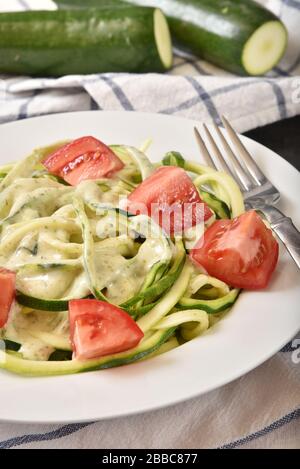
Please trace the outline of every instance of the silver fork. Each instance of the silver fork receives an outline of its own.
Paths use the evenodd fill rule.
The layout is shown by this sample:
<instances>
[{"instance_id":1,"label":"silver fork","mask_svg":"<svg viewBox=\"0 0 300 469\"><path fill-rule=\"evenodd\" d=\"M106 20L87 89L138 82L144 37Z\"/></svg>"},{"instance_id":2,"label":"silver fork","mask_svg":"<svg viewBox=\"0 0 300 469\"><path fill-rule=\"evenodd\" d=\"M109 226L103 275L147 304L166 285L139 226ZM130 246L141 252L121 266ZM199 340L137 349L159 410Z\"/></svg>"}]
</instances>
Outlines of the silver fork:
<instances>
[{"instance_id":1,"label":"silver fork","mask_svg":"<svg viewBox=\"0 0 300 469\"><path fill-rule=\"evenodd\" d=\"M211 153L197 128L194 128L197 141L202 155L207 165L219 170L225 171L233 177L239 186L243 194L246 208L250 209L252 208L260 212L270 224L275 233L281 240L294 260L300 270L300 233L294 225L291 218L287 217L274 206L280 200L280 193L277 189L266 177L262 172L226 118L223 115L222 120L226 132L230 139L232 146L230 146L224 134L216 124L213 124L223 148L225 156L223 155L222 150L205 124L203 126L212 150Z\"/></svg>"}]
</instances>

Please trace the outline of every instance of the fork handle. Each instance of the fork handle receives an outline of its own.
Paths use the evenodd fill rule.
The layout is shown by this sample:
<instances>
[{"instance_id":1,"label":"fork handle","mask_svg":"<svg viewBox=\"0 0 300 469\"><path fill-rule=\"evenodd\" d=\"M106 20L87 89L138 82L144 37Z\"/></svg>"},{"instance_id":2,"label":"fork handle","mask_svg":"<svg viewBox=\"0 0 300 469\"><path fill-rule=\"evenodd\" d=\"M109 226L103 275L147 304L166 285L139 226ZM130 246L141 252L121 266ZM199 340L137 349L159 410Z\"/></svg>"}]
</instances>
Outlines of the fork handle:
<instances>
[{"instance_id":1,"label":"fork handle","mask_svg":"<svg viewBox=\"0 0 300 469\"><path fill-rule=\"evenodd\" d=\"M270 224L273 230L283 243L300 270L300 233L293 223L291 218L287 217L281 212L276 208L272 206L262 205L252 207L254 208L262 213Z\"/></svg>"}]
</instances>

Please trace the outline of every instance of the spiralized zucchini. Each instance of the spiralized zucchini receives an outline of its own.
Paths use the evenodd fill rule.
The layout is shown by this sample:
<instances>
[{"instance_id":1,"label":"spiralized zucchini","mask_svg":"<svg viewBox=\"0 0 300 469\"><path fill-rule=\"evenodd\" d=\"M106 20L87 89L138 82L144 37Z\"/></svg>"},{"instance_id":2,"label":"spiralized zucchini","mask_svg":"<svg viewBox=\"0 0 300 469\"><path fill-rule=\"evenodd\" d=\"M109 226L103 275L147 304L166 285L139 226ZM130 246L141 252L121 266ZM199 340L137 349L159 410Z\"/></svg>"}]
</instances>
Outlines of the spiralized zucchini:
<instances>
[{"instance_id":1,"label":"spiralized zucchini","mask_svg":"<svg viewBox=\"0 0 300 469\"><path fill-rule=\"evenodd\" d=\"M150 218L144 215L132 216L120 208L119 200L129 195L141 181L151 175L157 165L153 165L144 153L150 142L146 142L140 150L124 145L115 145L111 147L126 165L114 178L81 182L77 187L70 186L55 176L50 175L41 164L44 158L61 144L36 150L22 161L0 167L0 266L17 272L17 300L6 325L0 332L0 367L19 373L34 376L73 373L122 365L158 355L201 335L229 309L237 299L239 291L197 269L188 258L188 249L202 233L203 228L197 226L184 233L183 239L176 237L172 239ZM105 357L84 361L72 360L67 309L69 299L92 297L119 305L132 316L145 334L144 338L135 349ZM213 215L206 226L217 218L235 217L244 211L243 198L237 185L228 175L186 160L178 152L169 152L160 164L182 167L190 174L202 197L211 208Z\"/></svg>"}]
</instances>

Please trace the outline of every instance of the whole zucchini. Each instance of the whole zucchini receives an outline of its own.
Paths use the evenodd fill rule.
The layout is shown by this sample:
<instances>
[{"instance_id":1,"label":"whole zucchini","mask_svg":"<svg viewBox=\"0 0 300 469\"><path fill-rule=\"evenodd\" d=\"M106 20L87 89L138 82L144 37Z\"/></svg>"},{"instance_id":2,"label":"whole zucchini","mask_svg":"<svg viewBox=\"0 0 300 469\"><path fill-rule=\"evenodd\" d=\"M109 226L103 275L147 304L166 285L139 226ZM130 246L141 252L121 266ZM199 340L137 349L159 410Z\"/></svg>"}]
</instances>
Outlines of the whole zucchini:
<instances>
[{"instance_id":1,"label":"whole zucchini","mask_svg":"<svg viewBox=\"0 0 300 469\"><path fill-rule=\"evenodd\" d=\"M157 72L167 70L172 65L172 46L167 22L160 9L128 5L124 7L76 10L42 11L31 11L0 14L0 71L7 73L26 74L38 76L57 76L69 74L84 74L106 72Z\"/></svg>"},{"instance_id":2,"label":"whole zucchini","mask_svg":"<svg viewBox=\"0 0 300 469\"><path fill-rule=\"evenodd\" d=\"M164 12L168 18L172 35L178 46L224 69L238 74L261 75L273 68L280 60L286 48L287 42L287 31L283 24L275 15L252 0L124 0L133 4L159 6ZM56 0L65 8L91 5L98 6L103 2L111 5L120 4L120 0L70 0Z\"/></svg>"},{"instance_id":3,"label":"whole zucchini","mask_svg":"<svg viewBox=\"0 0 300 469\"><path fill-rule=\"evenodd\" d=\"M275 15L252 0L151 0L146 2L142 0L134 0L135 3L143 4L147 3L154 6L159 4L168 17L171 30L178 45L212 63L234 73L254 75L262 75L274 67L282 57L287 45L287 31L283 24Z\"/></svg>"},{"instance_id":4,"label":"whole zucchini","mask_svg":"<svg viewBox=\"0 0 300 469\"><path fill-rule=\"evenodd\" d=\"M127 6L127 4L126 0L55 0L55 4L57 5L59 9L73 9L94 8L105 8L110 7Z\"/></svg>"}]
</instances>

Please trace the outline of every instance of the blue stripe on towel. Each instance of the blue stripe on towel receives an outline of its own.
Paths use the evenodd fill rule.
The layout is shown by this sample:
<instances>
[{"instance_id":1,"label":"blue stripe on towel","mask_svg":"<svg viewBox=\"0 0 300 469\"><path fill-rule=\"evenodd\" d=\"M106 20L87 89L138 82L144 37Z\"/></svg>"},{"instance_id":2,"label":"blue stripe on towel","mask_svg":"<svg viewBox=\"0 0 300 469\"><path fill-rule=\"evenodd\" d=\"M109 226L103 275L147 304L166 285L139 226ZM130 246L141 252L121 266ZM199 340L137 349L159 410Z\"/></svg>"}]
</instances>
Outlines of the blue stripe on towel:
<instances>
[{"instance_id":1,"label":"blue stripe on towel","mask_svg":"<svg viewBox=\"0 0 300 469\"><path fill-rule=\"evenodd\" d=\"M233 91L242 88L250 86L257 83L257 80L253 78L246 80L245 78L243 81L218 88L212 91L208 94L193 77L185 77L185 79L192 83L198 94L198 96L185 101L176 106L159 111L165 114L172 114L182 110L188 109L199 103L199 98L206 106L209 113L216 123L220 124L220 118L216 108L212 100L213 97ZM278 110L281 120L287 117L286 101L283 93L279 85L272 80L266 79L262 81L271 85L277 102Z\"/></svg>"},{"instance_id":2,"label":"blue stripe on towel","mask_svg":"<svg viewBox=\"0 0 300 469\"><path fill-rule=\"evenodd\" d=\"M297 9L298 10L300 10L300 2L297 0L283 0L283 2L286 6Z\"/></svg>"},{"instance_id":3,"label":"blue stripe on towel","mask_svg":"<svg viewBox=\"0 0 300 469\"><path fill-rule=\"evenodd\" d=\"M99 105L91 95L90 96L90 109L93 110L101 110L101 107Z\"/></svg>"},{"instance_id":4,"label":"blue stripe on towel","mask_svg":"<svg viewBox=\"0 0 300 469\"><path fill-rule=\"evenodd\" d=\"M132 105L121 87L114 82L113 79L107 76L101 76L101 78L112 90L124 109L127 110L133 111L134 109L133 105Z\"/></svg>"},{"instance_id":5,"label":"blue stripe on towel","mask_svg":"<svg viewBox=\"0 0 300 469\"><path fill-rule=\"evenodd\" d=\"M24 119L26 119L28 116L28 108L31 103L37 95L41 94L44 90L42 89L37 90L33 91L32 95L23 103L22 104L20 107L17 119L19 120Z\"/></svg>"},{"instance_id":6,"label":"blue stripe on towel","mask_svg":"<svg viewBox=\"0 0 300 469\"><path fill-rule=\"evenodd\" d=\"M284 95L281 88L280 87L275 81L271 80L264 80L269 83L270 83L271 86L275 95L277 101L278 109L280 116L281 120L287 118L287 114L286 103Z\"/></svg>"},{"instance_id":7,"label":"blue stripe on towel","mask_svg":"<svg viewBox=\"0 0 300 469\"><path fill-rule=\"evenodd\" d=\"M300 345L300 337L298 337L296 338L285 345L280 351L280 352L285 353L291 353L299 349Z\"/></svg>"},{"instance_id":8,"label":"blue stripe on towel","mask_svg":"<svg viewBox=\"0 0 300 469\"><path fill-rule=\"evenodd\" d=\"M299 55L296 59L292 65L291 65L285 70L283 70L278 67L277 66L274 70L278 72L284 76L290 76L290 74L294 72L296 68L300 65L300 53Z\"/></svg>"},{"instance_id":9,"label":"blue stripe on towel","mask_svg":"<svg viewBox=\"0 0 300 469\"><path fill-rule=\"evenodd\" d=\"M83 423L69 424L47 433L41 433L29 434L16 437L0 442L0 449L7 449L11 448L25 444L36 442L45 441L49 441L62 438L70 435L84 428L93 424L95 422L91 422L87 423Z\"/></svg>"},{"instance_id":10,"label":"blue stripe on towel","mask_svg":"<svg viewBox=\"0 0 300 469\"><path fill-rule=\"evenodd\" d=\"M280 76L287 77L291 76L290 75L288 71L280 69L279 67L275 67L273 70Z\"/></svg>"},{"instance_id":11,"label":"blue stripe on towel","mask_svg":"<svg viewBox=\"0 0 300 469\"><path fill-rule=\"evenodd\" d=\"M0 442L0 449L7 449L26 444L42 441L49 441L62 438L72 434L84 428L93 424L95 422L88 422L90 423L74 424L69 424L47 433L28 434L13 438ZM273 423L254 433L250 434L245 437L226 444L220 447L219 449L233 449L248 443L268 434L297 419L300 417L300 407L290 413L273 422Z\"/></svg>"},{"instance_id":12,"label":"blue stripe on towel","mask_svg":"<svg viewBox=\"0 0 300 469\"><path fill-rule=\"evenodd\" d=\"M209 98L217 96L221 94L225 94L228 92L236 90L253 84L255 80L251 79L249 81L245 81L221 87L214 90L210 92ZM188 109L199 103L199 96L196 96L177 105L173 107L159 111L164 114L172 114L182 110ZM201 99L204 103L206 99L203 95Z\"/></svg>"},{"instance_id":13,"label":"blue stripe on towel","mask_svg":"<svg viewBox=\"0 0 300 469\"><path fill-rule=\"evenodd\" d=\"M291 341L290 343L286 344L280 351L282 353L292 353L295 349L292 345Z\"/></svg>"},{"instance_id":14,"label":"blue stripe on towel","mask_svg":"<svg viewBox=\"0 0 300 469\"><path fill-rule=\"evenodd\" d=\"M166 108L160 111L159 112L163 114L173 114L182 110L185 110L190 108L197 104L199 104L199 97L197 96L183 102L178 105L174 106L175 107Z\"/></svg>"},{"instance_id":15,"label":"blue stripe on towel","mask_svg":"<svg viewBox=\"0 0 300 469\"><path fill-rule=\"evenodd\" d=\"M217 96L221 94L225 94L231 91L233 91L250 86L256 83L256 80L252 78L248 79L250 80L244 79L241 82L223 86L212 91L211 91L210 95L213 97Z\"/></svg>"},{"instance_id":16,"label":"blue stripe on towel","mask_svg":"<svg viewBox=\"0 0 300 469\"><path fill-rule=\"evenodd\" d=\"M212 118L218 125L221 124L221 120L218 112L213 102L209 93L205 90L203 86L199 84L197 80L190 76L185 76L187 77L184 77L192 86L197 93L201 101L203 101L209 113Z\"/></svg>"},{"instance_id":17,"label":"blue stripe on towel","mask_svg":"<svg viewBox=\"0 0 300 469\"><path fill-rule=\"evenodd\" d=\"M268 434L278 429L296 419L300 418L300 408L299 408L286 415L264 428L243 438L234 441L230 443L226 444L218 449L233 449L248 443L259 438Z\"/></svg>"},{"instance_id":18,"label":"blue stripe on towel","mask_svg":"<svg viewBox=\"0 0 300 469\"><path fill-rule=\"evenodd\" d=\"M208 72L202 67L200 65L197 61L189 60L191 59L186 59L186 63L187 63L193 66L197 72L203 76L211 76L212 74Z\"/></svg>"},{"instance_id":19,"label":"blue stripe on towel","mask_svg":"<svg viewBox=\"0 0 300 469\"><path fill-rule=\"evenodd\" d=\"M174 65L173 66L171 70L174 70L179 68L187 64L191 65L195 70L197 72L201 75L204 76L204 75L207 76L213 75L211 73L207 72L204 68L200 66L199 61L186 58L181 60L181 62Z\"/></svg>"}]
</instances>

